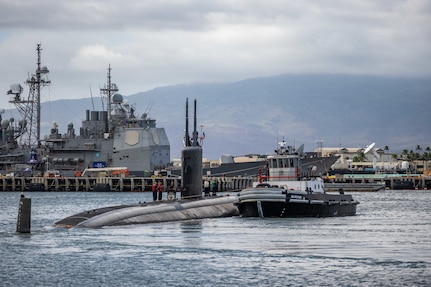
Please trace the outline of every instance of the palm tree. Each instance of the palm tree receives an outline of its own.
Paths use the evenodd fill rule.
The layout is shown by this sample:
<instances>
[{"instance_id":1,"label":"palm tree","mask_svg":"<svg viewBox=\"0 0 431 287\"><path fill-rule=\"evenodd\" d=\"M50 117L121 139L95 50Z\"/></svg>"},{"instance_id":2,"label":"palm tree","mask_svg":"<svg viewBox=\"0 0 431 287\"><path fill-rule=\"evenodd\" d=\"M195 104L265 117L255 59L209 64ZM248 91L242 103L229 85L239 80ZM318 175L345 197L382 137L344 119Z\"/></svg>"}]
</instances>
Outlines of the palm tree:
<instances>
[{"instance_id":1,"label":"palm tree","mask_svg":"<svg viewBox=\"0 0 431 287\"><path fill-rule=\"evenodd\" d=\"M390 150L388 146L386 145L385 144L384 149L384 150L387 155L389 150Z\"/></svg>"},{"instance_id":2,"label":"palm tree","mask_svg":"<svg viewBox=\"0 0 431 287\"><path fill-rule=\"evenodd\" d=\"M422 155L422 159L425 161L430 160L431 156L431 154L428 152L424 152Z\"/></svg>"},{"instance_id":3,"label":"palm tree","mask_svg":"<svg viewBox=\"0 0 431 287\"><path fill-rule=\"evenodd\" d=\"M403 157L407 157L408 153L408 150L406 149L405 148L402 152Z\"/></svg>"},{"instance_id":4,"label":"palm tree","mask_svg":"<svg viewBox=\"0 0 431 287\"><path fill-rule=\"evenodd\" d=\"M430 160L431 158L431 148L428 146L425 150L427 151L423 153L423 159L426 160Z\"/></svg>"},{"instance_id":5,"label":"palm tree","mask_svg":"<svg viewBox=\"0 0 431 287\"><path fill-rule=\"evenodd\" d=\"M408 156L408 160L411 161L413 161L417 159L418 157L418 153L416 153L412 150L411 149Z\"/></svg>"},{"instance_id":6,"label":"palm tree","mask_svg":"<svg viewBox=\"0 0 431 287\"><path fill-rule=\"evenodd\" d=\"M426 162L430 160L431 160L431 149L429 146L424 149L426 150L422 155L422 159L424 162L423 161L424 170L428 169L428 164Z\"/></svg>"},{"instance_id":7,"label":"palm tree","mask_svg":"<svg viewBox=\"0 0 431 287\"><path fill-rule=\"evenodd\" d=\"M365 161L365 154L362 150L361 152L357 152L359 153L354 157L353 158L353 162L361 162Z\"/></svg>"}]
</instances>

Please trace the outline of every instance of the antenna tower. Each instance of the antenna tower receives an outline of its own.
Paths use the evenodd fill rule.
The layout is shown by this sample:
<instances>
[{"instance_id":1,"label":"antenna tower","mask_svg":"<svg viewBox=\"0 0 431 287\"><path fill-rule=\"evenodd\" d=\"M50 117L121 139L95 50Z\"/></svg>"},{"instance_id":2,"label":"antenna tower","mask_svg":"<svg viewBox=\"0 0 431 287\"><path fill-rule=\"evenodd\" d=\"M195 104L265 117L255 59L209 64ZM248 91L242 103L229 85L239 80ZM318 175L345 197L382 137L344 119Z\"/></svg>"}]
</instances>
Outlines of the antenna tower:
<instances>
[{"instance_id":1,"label":"antenna tower","mask_svg":"<svg viewBox=\"0 0 431 287\"><path fill-rule=\"evenodd\" d=\"M29 93L27 99L21 97L21 93L15 95L9 102L15 105L16 108L20 114L22 119L19 123L20 129L22 132L19 141L19 145L26 145L30 147L36 147L40 146L41 138L40 124L41 120L41 89L51 83L48 77L49 69L45 66L41 67L41 44L37 44L37 68L35 74L32 74L26 81L26 83L29 87Z\"/></svg>"},{"instance_id":2,"label":"antenna tower","mask_svg":"<svg viewBox=\"0 0 431 287\"><path fill-rule=\"evenodd\" d=\"M119 90L116 84L111 82L111 70L110 63L108 67L107 80L107 84L104 85L104 87L100 89L101 94L105 96L107 101L108 121L108 125L109 125L108 129L111 133L112 124L111 109L112 109L111 104L112 106L112 97L115 93L119 91Z\"/></svg>"}]
</instances>

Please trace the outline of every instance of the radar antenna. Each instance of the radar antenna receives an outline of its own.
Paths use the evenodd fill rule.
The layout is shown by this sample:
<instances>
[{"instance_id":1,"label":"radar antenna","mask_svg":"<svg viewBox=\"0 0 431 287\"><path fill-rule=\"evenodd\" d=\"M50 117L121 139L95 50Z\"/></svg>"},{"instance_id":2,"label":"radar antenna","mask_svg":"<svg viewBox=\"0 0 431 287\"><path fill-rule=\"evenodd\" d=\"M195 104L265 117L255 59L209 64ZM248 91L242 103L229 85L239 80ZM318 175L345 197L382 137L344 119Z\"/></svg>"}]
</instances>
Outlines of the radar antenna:
<instances>
[{"instance_id":1,"label":"radar antenna","mask_svg":"<svg viewBox=\"0 0 431 287\"><path fill-rule=\"evenodd\" d=\"M378 153L376 148L375 147L375 143L371 143L373 144L368 145L364 151L364 154L368 154L368 153L372 152L375 157L376 158L380 158L380 154Z\"/></svg>"}]
</instances>

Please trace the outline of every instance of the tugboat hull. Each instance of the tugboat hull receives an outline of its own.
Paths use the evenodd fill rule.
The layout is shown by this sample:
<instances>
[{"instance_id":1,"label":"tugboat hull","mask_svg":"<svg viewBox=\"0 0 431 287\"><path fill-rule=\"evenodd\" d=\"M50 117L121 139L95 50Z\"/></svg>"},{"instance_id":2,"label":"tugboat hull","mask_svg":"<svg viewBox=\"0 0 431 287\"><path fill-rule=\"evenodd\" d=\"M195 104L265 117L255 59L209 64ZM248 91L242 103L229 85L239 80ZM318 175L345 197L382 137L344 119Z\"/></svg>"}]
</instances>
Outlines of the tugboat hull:
<instances>
[{"instance_id":1,"label":"tugboat hull","mask_svg":"<svg viewBox=\"0 0 431 287\"><path fill-rule=\"evenodd\" d=\"M268 188L258 188L241 191L238 195L238 200L236 204L242 217L323 217L346 216L352 216L356 214L356 207L359 202L353 199L351 195L346 195L342 194L338 195L319 193L315 194L297 191L287 191L282 189Z\"/></svg>"}]
</instances>

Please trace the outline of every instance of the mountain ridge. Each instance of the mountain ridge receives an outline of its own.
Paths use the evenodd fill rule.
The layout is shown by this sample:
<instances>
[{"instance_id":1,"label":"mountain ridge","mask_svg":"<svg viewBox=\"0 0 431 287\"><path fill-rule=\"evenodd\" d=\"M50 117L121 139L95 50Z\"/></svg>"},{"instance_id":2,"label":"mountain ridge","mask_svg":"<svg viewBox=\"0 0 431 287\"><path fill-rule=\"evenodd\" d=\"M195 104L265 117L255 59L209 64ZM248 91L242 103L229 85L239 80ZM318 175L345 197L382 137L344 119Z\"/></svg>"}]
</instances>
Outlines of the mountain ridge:
<instances>
[{"instance_id":1,"label":"mountain ridge","mask_svg":"<svg viewBox=\"0 0 431 287\"><path fill-rule=\"evenodd\" d=\"M270 154L283 138L291 145L305 144L306 150L313 150L317 147L316 140L323 140L323 147L363 147L375 141L378 147L388 146L392 150L414 149L417 145L431 146L430 120L431 100L431 80L427 78L409 78L362 75L324 74L285 74L266 77L252 78L234 82L184 84L160 87L123 97L131 104L135 104L138 113L148 112L149 116L157 120L157 126L165 128L171 145L171 158L180 158L185 121L185 99L189 98L189 119L193 119L193 100L197 99L197 118L198 132L205 131L204 156L211 159L217 159L223 154L242 155L255 153ZM65 133L69 122L73 122L78 130L85 115L85 109L93 109L90 97L76 100L57 100L43 103L42 108L43 135L49 134L50 122L56 120L62 133ZM96 110L101 108L101 101L94 101ZM191 130L194 122L189 120Z\"/></svg>"}]
</instances>

